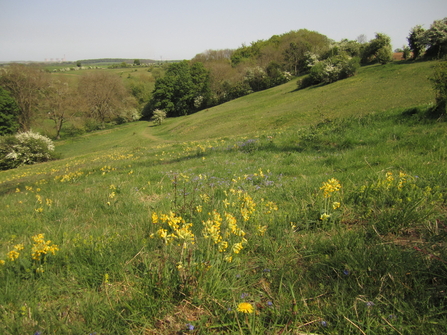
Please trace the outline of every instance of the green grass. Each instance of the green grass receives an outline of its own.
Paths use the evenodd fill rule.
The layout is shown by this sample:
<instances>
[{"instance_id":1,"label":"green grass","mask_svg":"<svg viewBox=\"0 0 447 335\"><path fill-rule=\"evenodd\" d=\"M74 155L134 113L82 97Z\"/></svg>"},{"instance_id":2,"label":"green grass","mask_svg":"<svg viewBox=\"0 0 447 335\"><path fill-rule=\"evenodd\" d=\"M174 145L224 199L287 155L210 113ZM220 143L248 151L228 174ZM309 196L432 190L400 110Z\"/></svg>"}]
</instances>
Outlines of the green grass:
<instances>
[{"instance_id":1,"label":"green grass","mask_svg":"<svg viewBox=\"0 0 447 335\"><path fill-rule=\"evenodd\" d=\"M365 67L356 77L325 86L296 91L293 82L185 117L170 119L157 128L147 122L132 123L56 143L61 160L0 172L1 221L0 258L6 262L0 269L0 332L6 334L129 334L442 334L447 326L445 292L447 288L446 211L446 122L426 117L433 96L427 80L432 62ZM31 238L42 233L48 246L55 245L60 249L36 260L31 257L32 251L45 249ZM240 302L250 303L255 313L247 314L236 311ZM13 261L9 258L14 250L21 254ZM339 182L341 189L329 187Z\"/></svg>"}]
</instances>

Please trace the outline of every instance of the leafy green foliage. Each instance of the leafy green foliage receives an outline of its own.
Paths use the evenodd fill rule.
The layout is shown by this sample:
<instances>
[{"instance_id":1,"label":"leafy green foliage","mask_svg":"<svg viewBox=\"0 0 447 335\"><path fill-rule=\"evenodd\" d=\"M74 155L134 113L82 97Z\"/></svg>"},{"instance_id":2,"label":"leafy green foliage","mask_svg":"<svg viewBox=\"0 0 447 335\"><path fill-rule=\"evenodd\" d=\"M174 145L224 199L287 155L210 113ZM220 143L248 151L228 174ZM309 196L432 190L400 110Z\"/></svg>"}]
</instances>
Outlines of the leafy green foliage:
<instances>
[{"instance_id":1,"label":"leafy green foliage","mask_svg":"<svg viewBox=\"0 0 447 335\"><path fill-rule=\"evenodd\" d=\"M361 62L365 64L375 61L378 61L382 64L386 64L392 60L392 56L391 41L390 37L386 35L381 33L377 33L374 39L369 42L363 50Z\"/></svg>"},{"instance_id":2,"label":"leafy green foliage","mask_svg":"<svg viewBox=\"0 0 447 335\"><path fill-rule=\"evenodd\" d=\"M436 108L438 113L445 116L447 112L447 61L440 61L435 67L434 71L434 75L430 78L432 82L434 89L436 93Z\"/></svg>"},{"instance_id":3,"label":"leafy green foliage","mask_svg":"<svg viewBox=\"0 0 447 335\"><path fill-rule=\"evenodd\" d=\"M421 27L423 26L417 25L411 29L409 36L407 38L409 46L410 49L413 54L413 58L416 59L424 55L427 43L425 33L425 29Z\"/></svg>"},{"instance_id":4,"label":"leafy green foliage","mask_svg":"<svg viewBox=\"0 0 447 335\"><path fill-rule=\"evenodd\" d=\"M0 87L0 136L6 135L8 134L12 134L16 132L18 128L18 123L17 116L19 112L18 106L15 101L10 95L7 91Z\"/></svg>"},{"instance_id":5,"label":"leafy green foliage","mask_svg":"<svg viewBox=\"0 0 447 335\"><path fill-rule=\"evenodd\" d=\"M168 117L187 115L201 109L207 105L210 97L209 80L209 73L204 67L202 63L195 63L191 65L186 61L171 64L167 70L165 76L156 80L155 86L148 109L160 109L165 111Z\"/></svg>"},{"instance_id":6,"label":"leafy green foliage","mask_svg":"<svg viewBox=\"0 0 447 335\"><path fill-rule=\"evenodd\" d=\"M435 20L432 24L429 29L426 30L420 25L413 27L407 39L414 58L416 59L420 57L435 58L441 58L447 54L447 18L439 20Z\"/></svg>"},{"instance_id":7,"label":"leafy green foliage","mask_svg":"<svg viewBox=\"0 0 447 335\"><path fill-rule=\"evenodd\" d=\"M427 57L437 58L441 58L447 54L447 16L445 19L439 20L434 21L430 27L425 33L425 37L424 37L427 42L428 46L426 53Z\"/></svg>"}]
</instances>

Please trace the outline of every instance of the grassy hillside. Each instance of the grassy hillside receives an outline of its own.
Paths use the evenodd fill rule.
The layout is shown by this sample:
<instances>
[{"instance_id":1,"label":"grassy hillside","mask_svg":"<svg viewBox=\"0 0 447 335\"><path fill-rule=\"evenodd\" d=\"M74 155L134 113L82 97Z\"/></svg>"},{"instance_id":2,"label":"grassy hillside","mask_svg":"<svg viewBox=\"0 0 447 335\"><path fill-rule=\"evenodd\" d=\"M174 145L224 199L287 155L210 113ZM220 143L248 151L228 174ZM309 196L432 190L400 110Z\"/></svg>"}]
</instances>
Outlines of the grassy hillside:
<instances>
[{"instance_id":1,"label":"grassy hillside","mask_svg":"<svg viewBox=\"0 0 447 335\"><path fill-rule=\"evenodd\" d=\"M296 91L294 82L251 95L193 115L168 120L160 127L142 121L56 143L62 160L0 172L0 242L0 333L12 334L280 334L442 334L447 327L446 304L447 277L446 220L447 151L446 122L427 117L428 104L434 100L428 80L432 62L363 67L358 76L329 85Z\"/></svg>"},{"instance_id":2,"label":"grassy hillside","mask_svg":"<svg viewBox=\"0 0 447 335\"><path fill-rule=\"evenodd\" d=\"M203 112L182 118L169 120L165 127L155 130L154 134L162 136L166 133L169 138L192 140L248 133L269 129L288 128L294 128L309 125L325 118L334 118L378 112L395 108L404 108L426 104L433 101L433 93L427 77L431 74L432 62L425 62L409 64L396 62L384 66L376 65L363 67L355 77L324 86L312 87L302 90L296 90L296 80L283 85L238 99Z\"/></svg>"}]
</instances>

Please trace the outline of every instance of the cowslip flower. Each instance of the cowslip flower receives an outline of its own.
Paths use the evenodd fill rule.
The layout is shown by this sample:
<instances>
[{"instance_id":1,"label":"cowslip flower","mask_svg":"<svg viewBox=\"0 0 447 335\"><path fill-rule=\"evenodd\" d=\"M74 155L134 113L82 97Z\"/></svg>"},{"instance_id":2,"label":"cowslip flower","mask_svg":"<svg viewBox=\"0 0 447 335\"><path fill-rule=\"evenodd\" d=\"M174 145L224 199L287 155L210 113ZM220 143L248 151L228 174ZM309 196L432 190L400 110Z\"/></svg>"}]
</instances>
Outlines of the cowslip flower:
<instances>
[{"instance_id":1,"label":"cowslip flower","mask_svg":"<svg viewBox=\"0 0 447 335\"><path fill-rule=\"evenodd\" d=\"M16 260L19 257L20 253L15 250L12 250L8 252L7 257L12 261Z\"/></svg>"},{"instance_id":2,"label":"cowslip flower","mask_svg":"<svg viewBox=\"0 0 447 335\"><path fill-rule=\"evenodd\" d=\"M330 218L330 215L329 215L325 213L324 213L320 216L320 220L323 221L324 221Z\"/></svg>"},{"instance_id":3,"label":"cowslip flower","mask_svg":"<svg viewBox=\"0 0 447 335\"><path fill-rule=\"evenodd\" d=\"M237 310L239 312L249 314L253 313L254 310L252 305L251 304L246 302L243 302L238 305Z\"/></svg>"}]
</instances>

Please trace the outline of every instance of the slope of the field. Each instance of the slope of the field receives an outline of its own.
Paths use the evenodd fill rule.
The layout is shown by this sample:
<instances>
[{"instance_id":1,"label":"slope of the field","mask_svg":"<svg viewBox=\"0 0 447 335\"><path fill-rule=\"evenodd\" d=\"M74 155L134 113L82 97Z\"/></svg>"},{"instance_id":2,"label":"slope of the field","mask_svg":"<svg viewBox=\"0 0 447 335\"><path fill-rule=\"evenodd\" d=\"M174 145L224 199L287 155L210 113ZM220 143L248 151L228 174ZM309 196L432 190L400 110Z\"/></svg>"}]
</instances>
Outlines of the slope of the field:
<instances>
[{"instance_id":1,"label":"slope of the field","mask_svg":"<svg viewBox=\"0 0 447 335\"><path fill-rule=\"evenodd\" d=\"M188 140L195 140L232 135L241 135L254 132L282 128L296 128L315 123L324 118L334 118L378 112L395 108L404 108L426 104L434 101L434 95L428 78L432 72L433 62L407 63L396 62L385 66L377 65L362 67L356 76L327 85L316 86L301 90L297 90L296 80L274 88L252 94L198 113L188 116L169 120L161 127L154 128L152 133L165 139Z\"/></svg>"},{"instance_id":2,"label":"slope of the field","mask_svg":"<svg viewBox=\"0 0 447 335\"><path fill-rule=\"evenodd\" d=\"M65 157L71 157L82 154L123 147L148 147L166 142L193 141L223 137L240 136L266 131L305 127L323 120L379 112L396 108L406 108L428 104L434 101L434 93L428 78L432 74L434 62L395 62L384 66L374 65L361 68L356 76L327 85L320 85L298 90L296 80L264 91L254 93L212 108L187 116L167 119L160 127L144 121L125 125L109 130L90 134L66 141L62 141L57 144L58 150Z\"/></svg>"}]
</instances>

